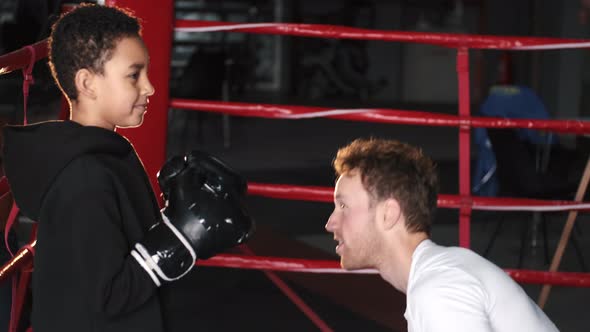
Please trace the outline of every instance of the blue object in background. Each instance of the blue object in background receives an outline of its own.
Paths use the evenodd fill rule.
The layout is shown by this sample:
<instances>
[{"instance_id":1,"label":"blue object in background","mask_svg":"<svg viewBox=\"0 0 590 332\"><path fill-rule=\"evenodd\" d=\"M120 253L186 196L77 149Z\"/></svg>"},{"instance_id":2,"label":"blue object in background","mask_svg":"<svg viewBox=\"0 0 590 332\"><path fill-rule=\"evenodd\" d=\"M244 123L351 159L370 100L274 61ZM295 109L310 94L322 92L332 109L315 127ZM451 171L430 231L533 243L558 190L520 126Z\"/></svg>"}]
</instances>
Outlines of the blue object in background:
<instances>
[{"instance_id":1,"label":"blue object in background","mask_svg":"<svg viewBox=\"0 0 590 332\"><path fill-rule=\"evenodd\" d=\"M532 119L550 119L549 115L544 105L536 93L529 88L524 86L510 85L498 85L491 88L488 96L481 106L479 114L483 116L508 118L513 119L521 118ZM487 132L486 128L474 128L474 138L478 153L478 156L473 174L473 186L472 190L473 194L480 196L497 196L499 187L496 171L496 159ZM516 129L517 135L521 140L534 144L554 144L558 143L558 138L550 133L548 134L535 130L521 128Z\"/></svg>"}]
</instances>

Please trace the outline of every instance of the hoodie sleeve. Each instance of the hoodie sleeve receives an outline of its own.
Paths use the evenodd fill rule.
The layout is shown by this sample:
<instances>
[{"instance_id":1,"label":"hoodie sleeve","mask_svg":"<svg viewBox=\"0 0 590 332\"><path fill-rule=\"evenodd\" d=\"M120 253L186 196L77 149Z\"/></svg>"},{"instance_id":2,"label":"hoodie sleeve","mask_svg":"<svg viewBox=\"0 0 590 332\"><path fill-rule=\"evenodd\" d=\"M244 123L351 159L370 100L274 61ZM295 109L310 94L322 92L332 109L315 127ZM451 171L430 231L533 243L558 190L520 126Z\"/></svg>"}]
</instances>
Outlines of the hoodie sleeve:
<instances>
[{"instance_id":1,"label":"hoodie sleeve","mask_svg":"<svg viewBox=\"0 0 590 332\"><path fill-rule=\"evenodd\" d=\"M90 310L100 315L118 316L135 310L155 295L156 286L147 273L130 254L131 240L127 238L123 229L123 222L119 206L124 203L119 200L112 185L113 178L100 166L83 161L75 161L67 167L67 172L62 173L55 185L58 189L50 191L46 200L52 203L47 220L42 223L48 223L47 227L55 227L53 232L57 237L45 241L67 241L71 252L66 254L64 259L71 259L71 271L77 275L81 292Z\"/></svg>"}]
</instances>

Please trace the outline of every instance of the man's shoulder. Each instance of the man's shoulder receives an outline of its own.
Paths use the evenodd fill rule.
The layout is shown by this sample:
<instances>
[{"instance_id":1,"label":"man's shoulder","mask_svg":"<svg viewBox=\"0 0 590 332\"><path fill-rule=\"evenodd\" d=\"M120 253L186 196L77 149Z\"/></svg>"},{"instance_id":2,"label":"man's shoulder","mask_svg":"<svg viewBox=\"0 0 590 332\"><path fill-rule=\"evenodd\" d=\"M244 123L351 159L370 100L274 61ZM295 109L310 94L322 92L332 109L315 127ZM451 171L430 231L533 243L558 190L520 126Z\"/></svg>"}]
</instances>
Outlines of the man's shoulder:
<instances>
[{"instance_id":1,"label":"man's shoulder","mask_svg":"<svg viewBox=\"0 0 590 332\"><path fill-rule=\"evenodd\" d=\"M452 299L457 296L461 297L465 296L474 297L485 297L485 288L480 280L467 269L462 268L460 264L440 264L432 266L426 267L420 271L415 276L411 290L411 296L417 299L429 299L427 300L437 299L443 301Z\"/></svg>"},{"instance_id":2,"label":"man's shoulder","mask_svg":"<svg viewBox=\"0 0 590 332\"><path fill-rule=\"evenodd\" d=\"M476 279L469 271L465 269L459 264L449 264L447 265L438 265L425 267L418 272L414 279L415 283L415 287L426 288L435 288L441 285L444 286L450 282L457 283L453 281Z\"/></svg>"},{"instance_id":3,"label":"man's shoulder","mask_svg":"<svg viewBox=\"0 0 590 332\"><path fill-rule=\"evenodd\" d=\"M469 249L458 247L450 247L437 245L433 243L429 246L424 248L417 257L413 257L416 259L415 265L416 271L427 270L438 273L447 274L459 273L472 274L474 266L478 267L492 266L493 264L473 251Z\"/></svg>"}]
</instances>

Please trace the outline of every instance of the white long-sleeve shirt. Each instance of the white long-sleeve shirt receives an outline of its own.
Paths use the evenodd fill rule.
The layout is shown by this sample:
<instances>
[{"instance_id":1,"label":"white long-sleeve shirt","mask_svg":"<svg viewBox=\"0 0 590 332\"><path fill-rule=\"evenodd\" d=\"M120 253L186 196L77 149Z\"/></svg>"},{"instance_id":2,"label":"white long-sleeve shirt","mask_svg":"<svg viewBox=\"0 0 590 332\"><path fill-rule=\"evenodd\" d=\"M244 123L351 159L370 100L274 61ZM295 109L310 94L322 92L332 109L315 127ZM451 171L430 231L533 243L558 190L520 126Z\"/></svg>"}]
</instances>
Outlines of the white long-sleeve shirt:
<instances>
[{"instance_id":1,"label":"white long-sleeve shirt","mask_svg":"<svg viewBox=\"0 0 590 332\"><path fill-rule=\"evenodd\" d=\"M532 332L559 331L545 314L530 298L519 285L497 266L470 250L464 248L439 246L430 240L426 240L420 243L413 254L407 292L407 307L404 315L407 320L409 332L477 332L481 331L508 332Z\"/></svg>"}]
</instances>

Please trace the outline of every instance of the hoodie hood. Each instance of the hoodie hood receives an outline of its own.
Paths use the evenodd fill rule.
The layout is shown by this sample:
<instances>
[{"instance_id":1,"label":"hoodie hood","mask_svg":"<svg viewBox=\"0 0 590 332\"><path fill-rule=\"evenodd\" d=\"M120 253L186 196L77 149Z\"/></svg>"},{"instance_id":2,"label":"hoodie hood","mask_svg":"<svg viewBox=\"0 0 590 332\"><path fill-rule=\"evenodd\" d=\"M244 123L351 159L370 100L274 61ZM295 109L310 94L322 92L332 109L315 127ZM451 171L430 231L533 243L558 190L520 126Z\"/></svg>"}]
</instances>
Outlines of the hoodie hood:
<instances>
[{"instance_id":1,"label":"hoodie hood","mask_svg":"<svg viewBox=\"0 0 590 332\"><path fill-rule=\"evenodd\" d=\"M73 160L82 155L93 153L106 153L123 156L133 151L131 144L123 137L115 132L98 127L84 126L72 121L53 121L24 126L8 126L4 128L4 145L3 149L4 169L16 202L23 213L28 217L34 220L38 220L39 212L45 194L61 171Z\"/></svg>"}]
</instances>

